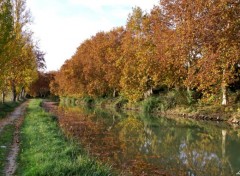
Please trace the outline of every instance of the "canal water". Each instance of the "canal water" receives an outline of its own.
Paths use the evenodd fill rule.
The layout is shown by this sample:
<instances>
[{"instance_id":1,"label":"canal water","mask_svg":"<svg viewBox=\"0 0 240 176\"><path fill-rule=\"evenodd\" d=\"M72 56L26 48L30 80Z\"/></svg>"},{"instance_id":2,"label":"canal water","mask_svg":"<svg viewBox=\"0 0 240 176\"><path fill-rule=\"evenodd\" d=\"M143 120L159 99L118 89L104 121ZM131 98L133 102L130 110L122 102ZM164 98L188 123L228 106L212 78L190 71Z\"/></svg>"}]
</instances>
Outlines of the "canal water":
<instances>
[{"instance_id":1,"label":"canal water","mask_svg":"<svg viewBox=\"0 0 240 176\"><path fill-rule=\"evenodd\" d=\"M117 112L113 110L94 109L90 109L78 107L72 107L60 106L58 109L60 118L59 121L66 134L79 141L89 153L91 155L108 164L121 175L181 175L196 176L200 175L209 176L215 175L218 176L222 175L226 176L233 175L240 175L240 128L231 126L226 123L199 121L174 117L163 117L151 116L147 114Z\"/></svg>"}]
</instances>

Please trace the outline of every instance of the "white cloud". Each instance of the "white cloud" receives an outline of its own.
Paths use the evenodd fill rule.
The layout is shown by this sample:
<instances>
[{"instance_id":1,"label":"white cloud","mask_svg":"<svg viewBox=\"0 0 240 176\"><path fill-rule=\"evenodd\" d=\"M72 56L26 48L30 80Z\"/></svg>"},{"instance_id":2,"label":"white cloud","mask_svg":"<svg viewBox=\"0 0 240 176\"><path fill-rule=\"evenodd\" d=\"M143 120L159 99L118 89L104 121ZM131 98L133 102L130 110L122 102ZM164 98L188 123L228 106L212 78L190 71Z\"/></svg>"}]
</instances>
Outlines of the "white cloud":
<instances>
[{"instance_id":1,"label":"white cloud","mask_svg":"<svg viewBox=\"0 0 240 176\"><path fill-rule=\"evenodd\" d=\"M138 6L142 8L143 10L147 10L151 8L158 3L159 0L70 0L71 3L81 5L94 9L101 9L105 6L126 6L131 7Z\"/></svg>"},{"instance_id":2,"label":"white cloud","mask_svg":"<svg viewBox=\"0 0 240 176\"><path fill-rule=\"evenodd\" d=\"M137 6L141 7L144 10L148 10L152 8L154 4L158 4L158 0L146 0L142 1L136 0L122 0L120 1L110 0L39 0L29 0L28 5L34 17L34 23L32 26L32 30L34 31L36 38L40 39L40 46L46 53L45 59L49 70L58 70L67 58L68 60L75 52L77 47L86 39L94 35L99 31L107 31L119 25L124 25L127 19L127 15L131 12L132 7Z\"/></svg>"}]
</instances>

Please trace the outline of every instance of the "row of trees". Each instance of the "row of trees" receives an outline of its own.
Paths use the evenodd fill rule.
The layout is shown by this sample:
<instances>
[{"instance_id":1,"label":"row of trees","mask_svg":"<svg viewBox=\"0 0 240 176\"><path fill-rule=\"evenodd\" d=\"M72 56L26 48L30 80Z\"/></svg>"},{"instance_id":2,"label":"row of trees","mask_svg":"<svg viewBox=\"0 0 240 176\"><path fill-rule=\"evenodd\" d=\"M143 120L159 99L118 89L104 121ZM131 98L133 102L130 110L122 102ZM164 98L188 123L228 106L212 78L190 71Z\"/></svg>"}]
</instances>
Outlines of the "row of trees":
<instances>
[{"instance_id":1,"label":"row of trees","mask_svg":"<svg viewBox=\"0 0 240 176\"><path fill-rule=\"evenodd\" d=\"M32 31L28 28L31 23L31 18L29 10L26 9L26 0L0 0L0 91L2 94L2 102L6 101L5 100L5 96L7 92L12 92L12 100L15 101L21 98L25 95L26 89L30 86L33 81L37 79L38 74L37 69L45 67L44 56L43 52L40 51L36 42L33 41L32 36Z\"/></svg>"},{"instance_id":2,"label":"row of trees","mask_svg":"<svg viewBox=\"0 0 240 176\"><path fill-rule=\"evenodd\" d=\"M227 88L232 84L236 82L239 77L240 59L240 14L240 1L234 0L161 0L159 5L154 7L150 13L146 13L138 7L134 8L132 14L129 15L126 26L122 27L116 28L108 32L100 32L82 43L70 60L67 60L55 77L55 81L51 83L52 92L61 96L67 96L80 97L88 95L91 96L101 96L119 93L131 101L136 101L150 95L154 89L158 89L163 86L170 88L178 88L185 89L189 91L196 90L202 93L206 97L222 92L222 105L227 105Z\"/></svg>"},{"instance_id":3,"label":"row of trees","mask_svg":"<svg viewBox=\"0 0 240 176\"><path fill-rule=\"evenodd\" d=\"M39 71L38 74L38 79L33 82L29 88L28 93L29 96L36 97L45 98L50 96L51 95L50 88L50 82L54 80L55 71L47 72L43 72Z\"/></svg>"}]
</instances>

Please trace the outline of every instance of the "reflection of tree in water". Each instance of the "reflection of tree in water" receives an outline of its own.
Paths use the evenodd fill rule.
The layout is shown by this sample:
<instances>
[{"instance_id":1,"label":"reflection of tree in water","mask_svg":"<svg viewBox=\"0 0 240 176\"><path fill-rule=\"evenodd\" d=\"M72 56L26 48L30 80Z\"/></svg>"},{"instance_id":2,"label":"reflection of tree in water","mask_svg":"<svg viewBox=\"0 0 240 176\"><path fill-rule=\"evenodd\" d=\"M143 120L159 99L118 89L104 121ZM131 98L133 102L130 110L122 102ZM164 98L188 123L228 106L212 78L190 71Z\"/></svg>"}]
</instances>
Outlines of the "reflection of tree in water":
<instances>
[{"instance_id":1,"label":"reflection of tree in water","mask_svg":"<svg viewBox=\"0 0 240 176\"><path fill-rule=\"evenodd\" d=\"M233 170L228 158L225 154L226 136L225 132L215 128L210 131L203 128L190 128L190 126L172 126L171 123L164 122L162 127L148 125L145 121L143 126L141 121L132 117L128 120L125 120L125 127L123 131L121 131L121 142L132 141L127 147L129 151L127 154L134 154L138 155L141 151L141 155L145 155L144 157L146 162L154 164L160 164L165 165L165 169L169 171L174 170L171 174L177 174L174 168L185 168L186 173L197 175L226 175L233 174ZM182 173L181 169L179 172ZM121 124L123 124L122 120Z\"/></svg>"},{"instance_id":2,"label":"reflection of tree in water","mask_svg":"<svg viewBox=\"0 0 240 176\"><path fill-rule=\"evenodd\" d=\"M180 157L182 161L189 170L189 172L194 173L194 175L227 175L231 173L231 170L221 158L221 140L218 140L209 134L205 133L197 133L198 137L197 140L193 141L183 141L182 145L181 146Z\"/></svg>"},{"instance_id":3,"label":"reflection of tree in water","mask_svg":"<svg viewBox=\"0 0 240 176\"><path fill-rule=\"evenodd\" d=\"M129 117L118 123L117 127L119 130L119 140L121 144L121 148L125 156L132 156L139 155L139 148L144 142L145 144L145 136L144 127L143 123L139 120L133 117Z\"/></svg>"},{"instance_id":4,"label":"reflection of tree in water","mask_svg":"<svg viewBox=\"0 0 240 176\"><path fill-rule=\"evenodd\" d=\"M164 167L159 162L156 166L154 163L148 161L149 158L152 158L154 160L159 157L154 154L158 152L157 143L158 143L157 136L153 134L151 129L144 125L143 121L133 116L129 116L129 117L125 119L118 123L117 128L120 145L120 148L122 152L121 160L125 163L125 168L127 172L133 175L166 175Z\"/></svg>"},{"instance_id":5,"label":"reflection of tree in water","mask_svg":"<svg viewBox=\"0 0 240 176\"><path fill-rule=\"evenodd\" d=\"M231 167L233 171L234 175L238 172L239 172L240 168L240 136L238 135L240 131L239 128L237 131L229 130L226 133L226 140L225 144L226 150L225 148L225 153L226 163L227 161L230 167L231 165Z\"/></svg>"},{"instance_id":6,"label":"reflection of tree in water","mask_svg":"<svg viewBox=\"0 0 240 176\"><path fill-rule=\"evenodd\" d=\"M163 130L161 127L158 128L162 130L155 131L157 136L161 142L158 146L162 150L159 150L159 154L164 158L163 162L168 165L176 167L183 167L183 166L187 169L189 174L200 175L228 175L233 173L232 165L228 158L225 154L226 132L219 130L215 129L211 131L203 131L197 128L182 128L179 126L174 128L165 126ZM177 166L176 163L180 163ZM224 156L221 155L224 154Z\"/></svg>"},{"instance_id":7,"label":"reflection of tree in water","mask_svg":"<svg viewBox=\"0 0 240 176\"><path fill-rule=\"evenodd\" d=\"M81 110L74 110L77 114L72 114L68 112L68 122L64 121L67 129L71 127L72 131L86 145L91 145L91 150L94 155L106 161L111 161L112 165L133 175L140 175L144 173L147 175L163 175L165 170L170 175L232 175L238 171L240 162L240 155L239 131L234 131L230 129L225 130L220 126L215 126L189 120L179 120L163 118L153 118L131 115L126 118L119 117L118 115L109 114L105 112L92 111L91 115L84 116L83 121L86 122L85 126L77 121L82 119Z\"/></svg>"}]
</instances>

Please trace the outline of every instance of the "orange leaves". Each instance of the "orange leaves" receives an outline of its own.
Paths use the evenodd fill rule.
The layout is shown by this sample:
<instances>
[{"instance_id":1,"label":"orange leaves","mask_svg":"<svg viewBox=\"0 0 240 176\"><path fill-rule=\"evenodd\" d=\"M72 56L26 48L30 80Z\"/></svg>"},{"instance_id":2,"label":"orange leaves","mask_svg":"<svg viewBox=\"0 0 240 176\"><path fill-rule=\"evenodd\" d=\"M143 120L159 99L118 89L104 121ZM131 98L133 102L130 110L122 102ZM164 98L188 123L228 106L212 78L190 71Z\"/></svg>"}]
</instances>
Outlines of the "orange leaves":
<instances>
[{"instance_id":1,"label":"orange leaves","mask_svg":"<svg viewBox=\"0 0 240 176\"><path fill-rule=\"evenodd\" d=\"M221 89L223 82L227 86L235 80L236 71L235 66L239 61L239 54L240 49L238 44L240 40L238 33L235 29L239 29L239 25L237 24L239 20L239 16L235 14L236 10L240 10L239 7L233 5L237 2L233 0L227 1L217 1L215 2L211 1L207 2L208 6L205 6L205 13L201 15L202 19L198 22L204 27L198 29L200 35L199 37L201 40L201 55L195 65L191 68L190 73L190 77L188 77L188 81L191 82L194 86L198 85L198 89L204 92L209 92L213 94L217 94Z\"/></svg>"},{"instance_id":2,"label":"orange leaves","mask_svg":"<svg viewBox=\"0 0 240 176\"><path fill-rule=\"evenodd\" d=\"M45 97L49 95L50 93L50 81L54 79L53 78L55 74L55 72L44 73L42 72L38 72L38 79L30 85L29 92L28 92L31 96L36 97Z\"/></svg>"},{"instance_id":3,"label":"orange leaves","mask_svg":"<svg viewBox=\"0 0 240 176\"><path fill-rule=\"evenodd\" d=\"M59 85L58 90L54 90L59 95L74 96L78 95L82 96L86 94L92 96L101 96L105 95L114 90L119 90L120 68L117 62L118 58L121 53L121 41L122 35L124 31L122 28L117 28L107 33L101 32L98 33L90 39L85 41L81 45L77 50L76 54L62 66L61 70L57 74L55 78L55 82Z\"/></svg>"},{"instance_id":4,"label":"orange leaves","mask_svg":"<svg viewBox=\"0 0 240 176\"><path fill-rule=\"evenodd\" d=\"M76 95L105 96L109 95L116 91L131 101L137 101L143 98L145 92L164 86L171 88L190 88L204 92L212 93L220 91L220 88L223 82L227 85L233 82L236 77L236 65L239 61L240 50L239 45L240 38L239 31L239 15L235 12L239 11L239 3L235 0L210 1L193 0L161 0L159 6L155 6L149 14L136 7L129 16L127 21L126 28L116 28L109 32L100 32L95 35L81 44L74 55L71 60L67 61L56 76L55 85L56 91L60 95L72 96Z\"/></svg>"}]
</instances>

